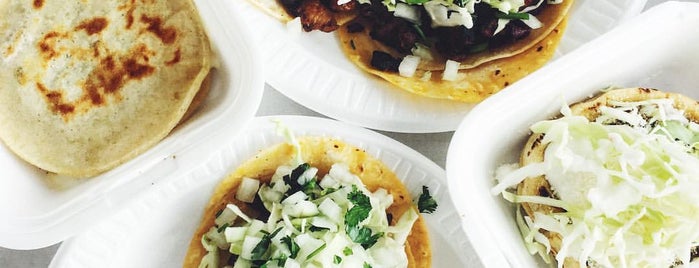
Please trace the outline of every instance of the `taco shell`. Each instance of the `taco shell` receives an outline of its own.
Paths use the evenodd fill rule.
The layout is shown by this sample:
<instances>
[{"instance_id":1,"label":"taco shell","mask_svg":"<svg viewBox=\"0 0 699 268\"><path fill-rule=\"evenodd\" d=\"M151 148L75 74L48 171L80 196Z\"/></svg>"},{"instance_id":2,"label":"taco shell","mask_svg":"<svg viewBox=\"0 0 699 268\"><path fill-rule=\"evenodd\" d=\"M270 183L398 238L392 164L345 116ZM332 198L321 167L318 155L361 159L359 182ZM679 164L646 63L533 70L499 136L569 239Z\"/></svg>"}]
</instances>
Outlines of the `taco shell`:
<instances>
[{"instance_id":1,"label":"taco shell","mask_svg":"<svg viewBox=\"0 0 699 268\"><path fill-rule=\"evenodd\" d=\"M685 117L694 122L699 122L699 104L694 100L681 94L662 92L654 89L642 88L626 88L608 91L597 96L573 105L570 108L573 114L585 116L588 120L592 121L600 115L599 107L603 106L607 106L610 101L619 101L630 102L641 101L651 99L673 99L675 108L685 111ZM543 162L544 158L544 154L547 146L541 143L543 137L542 133L531 136L528 140L520 157L520 167L533 163ZM517 195L531 195L552 197L554 193L544 175L536 177L527 178L520 183L517 187ZM521 208L525 215L534 218L534 212L549 214L560 211L562 209L540 204L521 203ZM561 247L562 237L557 233L543 231L542 233L548 238L551 243L551 249L553 254L557 253ZM578 261L571 258L566 258L563 267L579 267Z\"/></svg>"},{"instance_id":2,"label":"taco shell","mask_svg":"<svg viewBox=\"0 0 699 268\"><path fill-rule=\"evenodd\" d=\"M318 168L318 178L328 173L333 163L344 163L348 165L350 172L358 176L371 192L381 188L386 189L394 198L394 203L386 210L394 216L392 224L413 204L408 190L390 169L377 159L371 156L362 150L335 139L315 137L304 137L299 139L303 160L312 166ZM283 143L264 150L260 152L252 158L241 165L218 185L204 211L202 221L193 236L182 267L197 267L207 252L201 243L201 238L214 224L216 213L230 203L237 205L245 213L255 219L259 214L251 206L236 199L235 195L238 187L243 177L257 178L262 183L269 183L278 166L287 164L291 162L296 152L293 146ZM408 237L405 249L408 259L409 267L429 267L431 262L431 253L427 228L424 219L420 216L413 226L411 233Z\"/></svg>"},{"instance_id":3,"label":"taco shell","mask_svg":"<svg viewBox=\"0 0 699 268\"><path fill-rule=\"evenodd\" d=\"M378 76L400 88L419 95L432 98L447 99L465 102L479 102L543 66L554 54L556 48L562 37L567 21L563 19L548 35L537 43L521 53L508 57L485 62L474 68L459 70L456 81L442 80L443 71L418 69L413 77L405 77L393 72L378 71L370 65L373 51L377 50L386 51L390 49L370 37L366 28L363 32L349 33L346 27L341 27L338 31L340 37L342 50L352 62L365 71ZM423 78L426 72L432 73L427 78Z\"/></svg>"}]
</instances>

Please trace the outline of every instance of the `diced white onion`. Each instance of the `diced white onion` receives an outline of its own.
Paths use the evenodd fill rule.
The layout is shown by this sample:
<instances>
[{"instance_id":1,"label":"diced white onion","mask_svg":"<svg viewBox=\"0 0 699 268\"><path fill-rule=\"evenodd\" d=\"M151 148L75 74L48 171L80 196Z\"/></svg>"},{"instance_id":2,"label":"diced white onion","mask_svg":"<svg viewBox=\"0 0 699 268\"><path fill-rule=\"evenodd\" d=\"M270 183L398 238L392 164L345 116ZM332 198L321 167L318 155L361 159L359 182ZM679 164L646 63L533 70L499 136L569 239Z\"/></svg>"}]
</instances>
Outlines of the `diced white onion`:
<instances>
[{"instance_id":1,"label":"diced white onion","mask_svg":"<svg viewBox=\"0 0 699 268\"><path fill-rule=\"evenodd\" d=\"M432 76L432 72L430 71L425 71L420 79L421 81L425 81L425 82L430 80Z\"/></svg>"},{"instance_id":2,"label":"diced white onion","mask_svg":"<svg viewBox=\"0 0 699 268\"><path fill-rule=\"evenodd\" d=\"M336 224L330 219L326 217L322 217L320 216L318 217L313 217L311 221L311 225L316 227L329 229L330 232L337 232L338 229Z\"/></svg>"},{"instance_id":3,"label":"diced white onion","mask_svg":"<svg viewBox=\"0 0 699 268\"><path fill-rule=\"evenodd\" d=\"M222 225L227 224L231 225L234 222L237 217L236 213L231 210L232 209L224 208L221 212L221 214L216 217L215 221L214 221L217 226L224 226Z\"/></svg>"},{"instance_id":4,"label":"diced white onion","mask_svg":"<svg viewBox=\"0 0 699 268\"><path fill-rule=\"evenodd\" d=\"M395 10L393 14L397 17L403 18L414 23L419 23L420 21L420 13L416 6L414 6L400 2L397 2Z\"/></svg>"},{"instance_id":5,"label":"diced white onion","mask_svg":"<svg viewBox=\"0 0 699 268\"><path fill-rule=\"evenodd\" d=\"M238 207L234 204L229 204L225 207L228 209L232 210L236 215L240 217L247 222L250 222L251 220L250 218L241 211L239 207Z\"/></svg>"},{"instance_id":6,"label":"diced white onion","mask_svg":"<svg viewBox=\"0 0 699 268\"><path fill-rule=\"evenodd\" d=\"M445 68L443 73L442 80L451 81L456 81L460 64L460 63L455 61L449 60L447 60L445 64Z\"/></svg>"},{"instance_id":7,"label":"diced white onion","mask_svg":"<svg viewBox=\"0 0 699 268\"><path fill-rule=\"evenodd\" d=\"M304 200L306 200L308 196L303 192L301 191L299 191L289 196L281 202L281 204L286 205L292 205Z\"/></svg>"},{"instance_id":8,"label":"diced white onion","mask_svg":"<svg viewBox=\"0 0 699 268\"><path fill-rule=\"evenodd\" d=\"M335 188L339 186L339 182L334 179L328 174L326 174L320 182L319 185L320 186L324 189L333 188Z\"/></svg>"},{"instance_id":9,"label":"diced white onion","mask_svg":"<svg viewBox=\"0 0 699 268\"><path fill-rule=\"evenodd\" d=\"M415 56L411 55L408 55L404 57L399 66L399 74L404 77L410 77L414 76L420 61L420 57Z\"/></svg>"},{"instance_id":10,"label":"diced white onion","mask_svg":"<svg viewBox=\"0 0 699 268\"><path fill-rule=\"evenodd\" d=\"M224 234L225 238L228 243L231 243L243 240L244 239L247 232L248 227L229 227L225 229Z\"/></svg>"},{"instance_id":11,"label":"diced white onion","mask_svg":"<svg viewBox=\"0 0 699 268\"><path fill-rule=\"evenodd\" d=\"M503 30L510 21L511 20L503 19L498 19L498 25L495 31L494 30L494 35L497 34ZM532 17L531 15L530 17Z\"/></svg>"},{"instance_id":12,"label":"diced white onion","mask_svg":"<svg viewBox=\"0 0 699 268\"><path fill-rule=\"evenodd\" d=\"M252 262L249 260L242 258L238 258L235 263L233 267L234 268L251 268L252 266Z\"/></svg>"},{"instance_id":13,"label":"diced white onion","mask_svg":"<svg viewBox=\"0 0 699 268\"><path fill-rule=\"evenodd\" d=\"M528 26L533 29L537 29L542 27L543 25L543 23L538 20L535 16L531 15L529 15L528 19L521 21L524 23Z\"/></svg>"},{"instance_id":14,"label":"diced white onion","mask_svg":"<svg viewBox=\"0 0 699 268\"><path fill-rule=\"evenodd\" d=\"M246 177L244 177L241 182L237 191L236 195L236 199L240 200L240 201L248 203L252 203L259 189L260 182L258 180Z\"/></svg>"},{"instance_id":15,"label":"diced white onion","mask_svg":"<svg viewBox=\"0 0 699 268\"><path fill-rule=\"evenodd\" d=\"M419 43L415 43L415 48L414 46L411 50L412 55L418 56L422 59L427 60L433 60L434 58L432 54L432 52L430 48L424 45Z\"/></svg>"},{"instance_id":16,"label":"diced white onion","mask_svg":"<svg viewBox=\"0 0 699 268\"><path fill-rule=\"evenodd\" d=\"M319 213L317 206L313 203L306 200L302 200L298 202L291 204L285 204L283 208L282 213L294 217L303 217L314 216Z\"/></svg>"},{"instance_id":17,"label":"diced white onion","mask_svg":"<svg viewBox=\"0 0 699 268\"><path fill-rule=\"evenodd\" d=\"M344 220L342 218L341 215L341 209L332 199L328 198L326 198L326 199L322 201L318 207L318 210L324 215L338 223Z\"/></svg>"},{"instance_id":18,"label":"diced white onion","mask_svg":"<svg viewBox=\"0 0 699 268\"><path fill-rule=\"evenodd\" d=\"M255 247L261 242L262 238L253 236L246 236L243 241L242 250L240 257L244 258L249 260L252 259L252 252Z\"/></svg>"},{"instance_id":19,"label":"diced white onion","mask_svg":"<svg viewBox=\"0 0 699 268\"><path fill-rule=\"evenodd\" d=\"M337 0L337 5L343 5L350 2L352 0Z\"/></svg>"}]
</instances>

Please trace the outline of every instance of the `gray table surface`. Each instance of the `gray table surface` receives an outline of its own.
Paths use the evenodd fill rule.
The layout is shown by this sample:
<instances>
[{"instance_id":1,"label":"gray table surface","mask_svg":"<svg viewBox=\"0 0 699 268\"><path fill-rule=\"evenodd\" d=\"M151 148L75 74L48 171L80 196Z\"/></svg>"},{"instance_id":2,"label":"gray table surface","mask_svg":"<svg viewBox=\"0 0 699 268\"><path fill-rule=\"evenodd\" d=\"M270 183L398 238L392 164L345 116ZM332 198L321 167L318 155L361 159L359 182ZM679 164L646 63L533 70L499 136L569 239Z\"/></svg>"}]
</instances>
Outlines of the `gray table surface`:
<instances>
[{"instance_id":1,"label":"gray table surface","mask_svg":"<svg viewBox=\"0 0 699 268\"><path fill-rule=\"evenodd\" d=\"M414 149L433 161L440 166L444 168L447 149L453 132L449 132L429 134L411 134L387 132L380 132ZM0 268L7 267L25 267L29 268L38 267L47 267L61 243L44 248L33 250L13 250L0 247ZM276 91L266 84L261 105L256 115L301 115L325 117L294 102ZM668 0L648 0L646 9L653 6ZM699 2L699 0L691 0L690 2Z\"/></svg>"}]
</instances>

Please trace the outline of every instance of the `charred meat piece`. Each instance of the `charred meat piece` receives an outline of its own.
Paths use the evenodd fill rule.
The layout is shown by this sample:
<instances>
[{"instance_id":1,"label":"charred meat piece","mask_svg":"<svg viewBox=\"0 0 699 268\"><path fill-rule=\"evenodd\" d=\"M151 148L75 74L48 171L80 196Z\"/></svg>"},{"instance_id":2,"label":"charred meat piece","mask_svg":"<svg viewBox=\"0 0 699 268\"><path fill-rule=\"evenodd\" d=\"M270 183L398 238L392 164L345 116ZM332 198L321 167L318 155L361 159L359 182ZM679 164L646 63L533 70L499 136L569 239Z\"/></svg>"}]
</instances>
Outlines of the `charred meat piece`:
<instances>
[{"instance_id":1,"label":"charred meat piece","mask_svg":"<svg viewBox=\"0 0 699 268\"><path fill-rule=\"evenodd\" d=\"M404 20L396 18L392 18L384 23L374 25L373 29L369 32L372 39L379 41L388 46L393 48L402 53L410 53L411 50L420 37L412 25L408 22Z\"/></svg>"},{"instance_id":2,"label":"charred meat piece","mask_svg":"<svg viewBox=\"0 0 699 268\"><path fill-rule=\"evenodd\" d=\"M393 58L390 54L380 51L373 51L371 61L371 66L375 68L376 70L385 71L398 72L398 68L400 64L400 59Z\"/></svg>"},{"instance_id":3,"label":"charred meat piece","mask_svg":"<svg viewBox=\"0 0 699 268\"><path fill-rule=\"evenodd\" d=\"M298 15L301 19L302 25L305 31L320 30L326 32L330 32L339 28L331 10L320 2L320 0L304 0L298 9Z\"/></svg>"},{"instance_id":4,"label":"charred meat piece","mask_svg":"<svg viewBox=\"0 0 699 268\"><path fill-rule=\"evenodd\" d=\"M338 0L322 0L325 5L331 10L335 12L349 12L354 10L357 9L357 2L353 0L350 1L341 5L338 5Z\"/></svg>"},{"instance_id":5,"label":"charred meat piece","mask_svg":"<svg viewBox=\"0 0 699 268\"><path fill-rule=\"evenodd\" d=\"M288 14L293 17L297 17L299 16L299 12L298 10L301 5L303 1L304 0L280 0L281 5L282 5Z\"/></svg>"},{"instance_id":6,"label":"charred meat piece","mask_svg":"<svg viewBox=\"0 0 699 268\"><path fill-rule=\"evenodd\" d=\"M365 28L363 24L358 22L351 22L345 27L347 27L347 31L350 33L356 33L364 31Z\"/></svg>"},{"instance_id":7,"label":"charred meat piece","mask_svg":"<svg viewBox=\"0 0 699 268\"><path fill-rule=\"evenodd\" d=\"M490 41L490 47L497 47L513 43L526 37L530 34L531 28L521 21L519 20L511 20L504 29L493 37Z\"/></svg>"},{"instance_id":8,"label":"charred meat piece","mask_svg":"<svg viewBox=\"0 0 699 268\"><path fill-rule=\"evenodd\" d=\"M471 46L476 45L476 38L473 31L463 26L456 27L443 27L435 28L433 32L437 38L437 42L435 43L435 47L439 53L450 59L459 61L464 59L469 54Z\"/></svg>"},{"instance_id":9,"label":"charred meat piece","mask_svg":"<svg viewBox=\"0 0 699 268\"><path fill-rule=\"evenodd\" d=\"M383 4L378 2L368 5L361 5L359 12L362 18L369 22L370 32L371 38L380 42L402 53L408 54L420 37L412 23L392 15Z\"/></svg>"}]
</instances>

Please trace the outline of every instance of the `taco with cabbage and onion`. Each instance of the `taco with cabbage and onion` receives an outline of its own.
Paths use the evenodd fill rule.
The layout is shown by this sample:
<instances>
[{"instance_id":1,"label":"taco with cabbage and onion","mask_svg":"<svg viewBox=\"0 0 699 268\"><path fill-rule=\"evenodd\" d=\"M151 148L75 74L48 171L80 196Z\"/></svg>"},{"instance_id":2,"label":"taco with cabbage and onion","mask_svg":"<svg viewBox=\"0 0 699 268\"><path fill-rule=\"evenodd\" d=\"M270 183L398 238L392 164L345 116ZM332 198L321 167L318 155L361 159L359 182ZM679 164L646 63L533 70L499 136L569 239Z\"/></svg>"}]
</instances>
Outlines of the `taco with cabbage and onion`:
<instances>
[{"instance_id":1,"label":"taco with cabbage and onion","mask_svg":"<svg viewBox=\"0 0 699 268\"><path fill-rule=\"evenodd\" d=\"M313 137L304 137L296 141L292 138L290 143L283 143L262 151L239 167L218 185L205 210L203 218L191 241L184 262L184 267L222 267L227 265L241 267L430 267L431 253L426 224L413 203L407 189L385 165L365 152L336 139ZM432 203L425 210L435 209L437 203Z\"/></svg>"},{"instance_id":2,"label":"taco with cabbage and onion","mask_svg":"<svg viewBox=\"0 0 699 268\"><path fill-rule=\"evenodd\" d=\"M699 142L699 106L696 101L683 95L642 88L629 88L608 91L598 96L562 109L562 117L536 123L531 127L532 133L522 152L519 166L502 166L495 174L500 183L491 191L518 205L517 220L526 244L532 254L539 253L547 262L554 261L558 267L671 267L689 264L698 255L699 231L695 226L699 219Z\"/></svg>"},{"instance_id":3,"label":"taco with cabbage and onion","mask_svg":"<svg viewBox=\"0 0 699 268\"><path fill-rule=\"evenodd\" d=\"M252 0L273 13L284 14L288 18L299 17L305 30L338 31L342 49L349 59L365 71L374 74L403 89L423 96L469 102L478 102L541 67L552 57L566 26L566 18L573 1L519 0L387 0L383 1L373 0L282 0L278 2L267 0ZM323 26L321 22L328 22L332 27Z\"/></svg>"}]
</instances>

